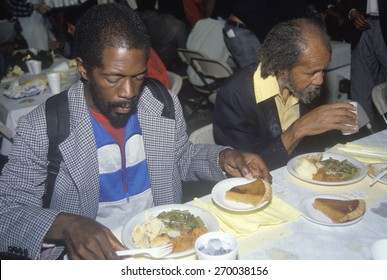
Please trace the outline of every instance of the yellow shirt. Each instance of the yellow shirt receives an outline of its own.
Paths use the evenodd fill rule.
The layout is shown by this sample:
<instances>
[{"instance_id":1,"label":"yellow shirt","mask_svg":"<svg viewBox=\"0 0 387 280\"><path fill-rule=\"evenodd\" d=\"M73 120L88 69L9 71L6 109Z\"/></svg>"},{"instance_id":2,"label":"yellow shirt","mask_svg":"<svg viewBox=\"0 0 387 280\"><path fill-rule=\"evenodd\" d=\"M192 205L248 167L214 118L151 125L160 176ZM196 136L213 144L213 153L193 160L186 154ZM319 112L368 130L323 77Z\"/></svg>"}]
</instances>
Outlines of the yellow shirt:
<instances>
[{"instance_id":1,"label":"yellow shirt","mask_svg":"<svg viewBox=\"0 0 387 280\"><path fill-rule=\"evenodd\" d=\"M299 112L299 99L291 95L286 102L283 101L279 92L279 88L277 80L275 76L270 76L265 79L261 78L261 65L259 65L254 75L254 90L256 102L259 103L265 100L274 96L282 130L284 131L295 121L300 117Z\"/></svg>"}]
</instances>

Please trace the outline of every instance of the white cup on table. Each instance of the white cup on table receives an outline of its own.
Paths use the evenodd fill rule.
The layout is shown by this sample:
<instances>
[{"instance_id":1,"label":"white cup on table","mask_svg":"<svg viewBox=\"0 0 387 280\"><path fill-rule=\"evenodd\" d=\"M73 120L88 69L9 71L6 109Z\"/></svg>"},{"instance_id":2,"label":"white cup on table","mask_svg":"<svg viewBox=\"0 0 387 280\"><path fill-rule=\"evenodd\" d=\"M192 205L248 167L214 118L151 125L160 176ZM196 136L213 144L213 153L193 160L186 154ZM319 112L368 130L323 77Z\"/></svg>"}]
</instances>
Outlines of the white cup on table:
<instances>
[{"instance_id":1,"label":"white cup on table","mask_svg":"<svg viewBox=\"0 0 387 280\"><path fill-rule=\"evenodd\" d=\"M358 103L354 101L353 101L349 102L349 103L355 106L355 110L351 110L351 112L355 113L358 117ZM346 131L342 130L342 134L345 135L350 135L358 132L358 130L354 131ZM347 126L353 126L355 125L345 124Z\"/></svg>"},{"instance_id":2,"label":"white cup on table","mask_svg":"<svg viewBox=\"0 0 387 280\"><path fill-rule=\"evenodd\" d=\"M232 235L225 232L215 231L213 232L209 232L199 236L195 243L195 251L197 256L199 260L236 260L238 251L238 242L236 238Z\"/></svg>"},{"instance_id":3,"label":"white cup on table","mask_svg":"<svg viewBox=\"0 0 387 280\"><path fill-rule=\"evenodd\" d=\"M47 80L51 91L53 95L56 94L58 94L60 91L61 82L61 78L59 73L50 73L48 74L47 75Z\"/></svg>"},{"instance_id":4,"label":"white cup on table","mask_svg":"<svg viewBox=\"0 0 387 280\"><path fill-rule=\"evenodd\" d=\"M40 74L42 69L42 62L40 61L35 60L31 60L31 62L34 76L35 75Z\"/></svg>"}]
</instances>

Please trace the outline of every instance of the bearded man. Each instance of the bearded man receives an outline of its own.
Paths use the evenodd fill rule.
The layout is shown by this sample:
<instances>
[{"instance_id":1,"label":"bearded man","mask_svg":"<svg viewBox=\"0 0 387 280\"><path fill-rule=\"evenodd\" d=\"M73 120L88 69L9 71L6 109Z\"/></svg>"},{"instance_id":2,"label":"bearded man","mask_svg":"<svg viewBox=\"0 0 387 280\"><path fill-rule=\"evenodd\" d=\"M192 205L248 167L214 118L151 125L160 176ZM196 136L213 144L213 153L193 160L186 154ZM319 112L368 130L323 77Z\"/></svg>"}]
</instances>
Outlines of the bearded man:
<instances>
[{"instance_id":1,"label":"bearded man","mask_svg":"<svg viewBox=\"0 0 387 280\"><path fill-rule=\"evenodd\" d=\"M219 144L226 145L242 150L257 153L265 160L270 169L275 169L286 164L289 159L301 153L321 151L334 143L341 134L338 130L354 132L358 130L357 116L350 111L355 109L350 103L343 102L318 106L317 101L323 82L324 71L330 62L331 56L331 47L329 39L323 26L311 19L295 19L275 25L267 36L259 52L259 65L251 65L238 71L218 93L213 117L215 141Z\"/></svg>"}]
</instances>

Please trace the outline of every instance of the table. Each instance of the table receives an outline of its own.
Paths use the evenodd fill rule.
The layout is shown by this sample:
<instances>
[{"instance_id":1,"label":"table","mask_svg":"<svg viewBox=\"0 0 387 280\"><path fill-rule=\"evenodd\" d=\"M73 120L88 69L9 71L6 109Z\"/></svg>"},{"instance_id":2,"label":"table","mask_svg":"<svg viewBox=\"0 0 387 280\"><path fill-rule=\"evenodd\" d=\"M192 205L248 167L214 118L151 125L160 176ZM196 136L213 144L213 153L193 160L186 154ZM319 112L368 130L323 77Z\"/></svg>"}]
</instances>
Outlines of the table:
<instances>
[{"instance_id":1,"label":"table","mask_svg":"<svg viewBox=\"0 0 387 280\"><path fill-rule=\"evenodd\" d=\"M239 240L241 248L239 259L300 259L304 260L315 259L371 259L370 247L373 241L387 237L387 185L378 182L371 188L367 185L371 178L367 175L363 180L352 185L336 186L319 186L306 183L291 176L286 167L282 167L272 172L273 180L272 186L274 194L297 209L301 201L314 194L324 194L331 193L350 198L361 198L366 201L367 209L362 220L353 225L341 227L332 227L319 225L311 222L302 217L293 222L268 227L257 233ZM358 144L378 147L387 149L387 129L380 132L353 142Z\"/></svg>"},{"instance_id":2,"label":"table","mask_svg":"<svg viewBox=\"0 0 387 280\"><path fill-rule=\"evenodd\" d=\"M4 89L0 88L0 121L4 123L6 127L10 129L13 135L14 135L18 120L22 116L27 114L38 106L46 101L52 94L48 86L47 86L46 90L38 95L19 99L11 99L4 96L3 93ZM1 147L0 154L4 156L8 156L11 151L12 147L12 143L7 139L3 138ZM41 72L47 72L51 69L58 65L66 59L60 57L55 59L53 65L50 67L51 68ZM74 80L69 81L61 84L61 90L65 90L69 88ZM23 74L26 75L31 75L29 74Z\"/></svg>"},{"instance_id":3,"label":"table","mask_svg":"<svg viewBox=\"0 0 387 280\"><path fill-rule=\"evenodd\" d=\"M292 176L285 166L271 172L273 179L272 187L274 195L298 209L301 201L314 194L334 194L350 198L361 198L366 201L367 209L362 219L357 223L347 226L334 227L320 225L309 221L301 216L295 221L273 226L263 226L255 233L238 239L239 246L238 259L243 260L259 259L264 260L296 259L305 260L340 260L371 259L370 247L373 242L379 239L387 238L387 185L377 182L371 189L368 185L370 179L368 175L362 180L352 185L334 186L321 186L307 183ZM387 129L353 142L357 144L377 147L387 149ZM112 232L120 239L121 235L121 229L117 229ZM194 254L181 259L197 259ZM201 200L210 200L211 196L206 194ZM195 204L191 200L190 204Z\"/></svg>"}]
</instances>

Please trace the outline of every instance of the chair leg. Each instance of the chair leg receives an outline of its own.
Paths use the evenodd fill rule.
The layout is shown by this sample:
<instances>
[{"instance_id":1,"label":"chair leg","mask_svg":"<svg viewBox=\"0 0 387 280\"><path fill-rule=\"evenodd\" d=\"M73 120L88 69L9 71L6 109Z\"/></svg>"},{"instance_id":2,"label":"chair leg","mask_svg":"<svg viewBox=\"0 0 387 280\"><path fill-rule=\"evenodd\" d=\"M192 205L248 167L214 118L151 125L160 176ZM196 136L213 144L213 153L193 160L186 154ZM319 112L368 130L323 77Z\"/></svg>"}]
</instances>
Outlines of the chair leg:
<instances>
[{"instance_id":1,"label":"chair leg","mask_svg":"<svg viewBox=\"0 0 387 280\"><path fill-rule=\"evenodd\" d=\"M191 113L187 118L187 122L194 116L203 104L204 102L207 98L207 96L202 96L199 100L198 102Z\"/></svg>"}]
</instances>

